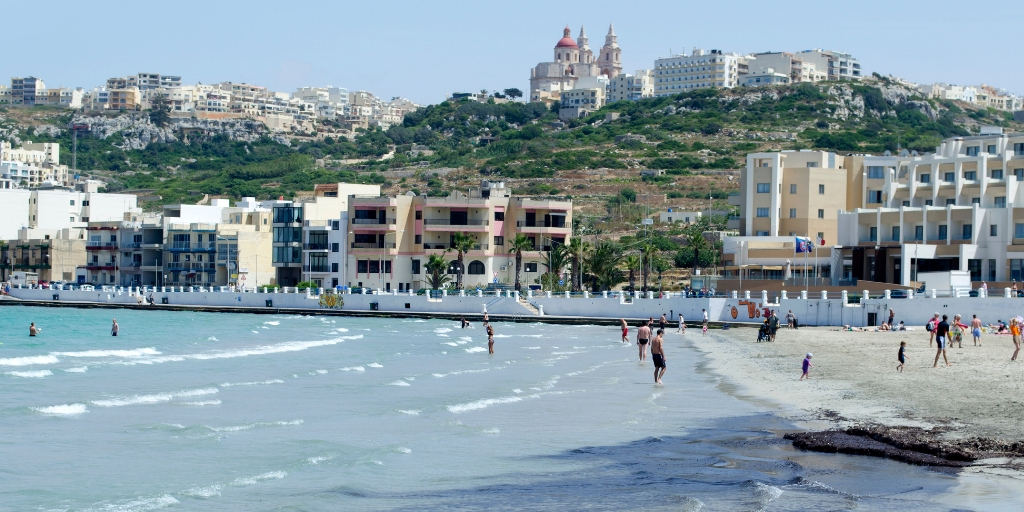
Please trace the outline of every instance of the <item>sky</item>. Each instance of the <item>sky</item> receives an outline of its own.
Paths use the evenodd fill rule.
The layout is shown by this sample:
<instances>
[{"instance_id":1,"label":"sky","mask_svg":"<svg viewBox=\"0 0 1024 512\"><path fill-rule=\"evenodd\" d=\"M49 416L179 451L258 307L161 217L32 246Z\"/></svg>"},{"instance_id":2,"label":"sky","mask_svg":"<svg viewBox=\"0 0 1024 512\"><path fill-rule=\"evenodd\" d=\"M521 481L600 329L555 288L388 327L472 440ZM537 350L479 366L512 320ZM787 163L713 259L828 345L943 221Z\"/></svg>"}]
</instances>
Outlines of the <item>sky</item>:
<instances>
[{"instance_id":1,"label":"sky","mask_svg":"<svg viewBox=\"0 0 1024 512\"><path fill-rule=\"evenodd\" d=\"M123 2L50 0L44 22L4 24L4 40L32 42L0 57L0 77L33 76L43 79L48 87L93 87L105 84L107 78L146 72L181 75L186 84L232 81L268 86L271 90L289 92L303 86L331 86L370 91L381 98L405 97L422 104L437 103L453 92L518 88L526 93L531 67L552 59L552 50L568 23L574 39L585 24L592 51L599 52L610 22L615 24L625 72L651 68L655 59L699 47L730 52L797 51L818 48L847 52L858 58L865 73L891 74L919 83L989 84L1024 95L1024 68L1016 63L1021 46L1012 19L1019 11L1019 1L992 0L968 9L962 2L897 0L848 2L821 0L699 2L687 0L663 1L500 2L379 0L372 2L309 0L295 3L263 0L138 2L127 8Z\"/></svg>"}]
</instances>

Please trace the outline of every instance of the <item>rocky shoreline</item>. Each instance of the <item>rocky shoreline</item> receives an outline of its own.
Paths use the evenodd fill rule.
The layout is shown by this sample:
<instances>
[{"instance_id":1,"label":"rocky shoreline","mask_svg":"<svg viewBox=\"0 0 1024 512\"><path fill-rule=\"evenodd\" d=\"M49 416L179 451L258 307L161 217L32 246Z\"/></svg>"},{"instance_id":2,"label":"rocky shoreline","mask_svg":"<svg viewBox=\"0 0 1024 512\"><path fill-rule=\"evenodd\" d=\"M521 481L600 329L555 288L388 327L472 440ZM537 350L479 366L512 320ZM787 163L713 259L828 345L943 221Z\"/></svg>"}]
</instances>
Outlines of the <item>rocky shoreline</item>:
<instances>
[{"instance_id":1,"label":"rocky shoreline","mask_svg":"<svg viewBox=\"0 0 1024 512\"><path fill-rule=\"evenodd\" d=\"M950 429L942 427L926 428L905 426L859 425L846 428L812 432L785 433L784 438L791 441L796 448L818 452L852 454L886 458L916 465L940 468L962 468L974 465L985 459L1024 457L1024 442L1020 441L1010 443L991 438L977 437L950 439L942 438ZM1007 465L1019 470L1024 464L1011 463Z\"/></svg>"}]
</instances>

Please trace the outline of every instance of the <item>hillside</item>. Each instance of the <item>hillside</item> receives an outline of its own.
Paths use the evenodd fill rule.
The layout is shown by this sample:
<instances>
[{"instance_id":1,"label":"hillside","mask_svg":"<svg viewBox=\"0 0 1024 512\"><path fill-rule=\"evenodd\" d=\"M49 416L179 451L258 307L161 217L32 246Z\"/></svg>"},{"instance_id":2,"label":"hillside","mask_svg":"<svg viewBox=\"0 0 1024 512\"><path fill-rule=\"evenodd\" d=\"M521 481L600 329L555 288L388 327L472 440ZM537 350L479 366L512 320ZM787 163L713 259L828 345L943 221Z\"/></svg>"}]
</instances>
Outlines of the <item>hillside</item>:
<instances>
[{"instance_id":1,"label":"hillside","mask_svg":"<svg viewBox=\"0 0 1024 512\"><path fill-rule=\"evenodd\" d=\"M603 216L623 201L622 189L667 194L675 206L707 208L709 196L716 199L714 208L722 208L727 194L738 186L737 173L748 151L821 148L838 151L875 153L900 148L929 152L945 137L976 132L979 124L994 124L1017 130L1011 115L948 101L924 100L908 89L883 79L863 84L834 83L733 90L701 89L669 97L611 104L590 117L561 125L553 110L539 104L451 102L428 106L407 116L402 126L356 133L351 139L339 135L333 123L321 123L315 132L273 136L260 125L246 120L203 124L138 113L73 118L93 125L92 131L79 137L79 172L106 181L108 191L128 190L140 193L149 204L199 201L204 195L274 197L300 195L317 183L344 181L382 184L390 194L412 190L437 196L478 181L482 176L510 181L514 190L535 195L571 196L587 215ZM0 140L62 143L61 163L71 164L71 133L65 128L74 116L68 111L39 107L31 109L8 109L0 112ZM666 170L666 175L641 180L638 171L645 168ZM158 127L149 118L161 120Z\"/></svg>"}]
</instances>

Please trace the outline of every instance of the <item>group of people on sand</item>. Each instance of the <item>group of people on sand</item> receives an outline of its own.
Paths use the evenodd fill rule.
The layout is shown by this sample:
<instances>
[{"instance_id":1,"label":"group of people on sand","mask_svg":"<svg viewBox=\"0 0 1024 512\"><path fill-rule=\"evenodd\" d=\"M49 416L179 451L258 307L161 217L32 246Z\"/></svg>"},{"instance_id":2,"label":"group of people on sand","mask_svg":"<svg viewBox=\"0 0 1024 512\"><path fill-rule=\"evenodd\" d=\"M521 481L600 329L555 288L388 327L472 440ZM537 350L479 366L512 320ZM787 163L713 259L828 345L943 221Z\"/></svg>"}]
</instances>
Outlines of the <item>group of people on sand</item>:
<instances>
[{"instance_id":1,"label":"group of people on sand","mask_svg":"<svg viewBox=\"0 0 1024 512\"><path fill-rule=\"evenodd\" d=\"M663 313L658 321L657 329L655 332L655 321L653 317L638 323L636 340L638 349L638 356L641 363L646 362L647 350L649 344L654 367L654 380L656 384L662 384L662 378L667 368L666 357L664 347L664 336L669 320ZM629 335L629 326L625 319L620 319L622 342L626 344L630 344ZM686 327L683 315L679 313L678 318L678 334L685 334ZM708 314L705 308L703 313L702 328L703 335L707 335L708 319Z\"/></svg>"},{"instance_id":2,"label":"group of people on sand","mask_svg":"<svg viewBox=\"0 0 1024 512\"><path fill-rule=\"evenodd\" d=\"M982 346L983 322L973 313L970 325L962 323L960 314L954 315L952 321L949 321L948 315L940 315L937 311L926 324L926 328L929 332L929 347L935 342L937 350L933 367L937 367L940 356L947 366L951 366L946 350L956 344L957 348L962 348L962 340L970 331L974 346ZM1016 361L1021 347L1024 322L1019 316L1011 318L1009 325L1002 320L987 326L994 335L1010 335L1014 346L1014 351L1011 357L1011 361Z\"/></svg>"},{"instance_id":3,"label":"group of people on sand","mask_svg":"<svg viewBox=\"0 0 1024 512\"><path fill-rule=\"evenodd\" d=\"M489 354L494 354L494 330L492 325L489 321L489 314L484 312L483 323L488 339L488 350ZM461 319L461 328L472 328L472 324L463 316Z\"/></svg>"}]
</instances>

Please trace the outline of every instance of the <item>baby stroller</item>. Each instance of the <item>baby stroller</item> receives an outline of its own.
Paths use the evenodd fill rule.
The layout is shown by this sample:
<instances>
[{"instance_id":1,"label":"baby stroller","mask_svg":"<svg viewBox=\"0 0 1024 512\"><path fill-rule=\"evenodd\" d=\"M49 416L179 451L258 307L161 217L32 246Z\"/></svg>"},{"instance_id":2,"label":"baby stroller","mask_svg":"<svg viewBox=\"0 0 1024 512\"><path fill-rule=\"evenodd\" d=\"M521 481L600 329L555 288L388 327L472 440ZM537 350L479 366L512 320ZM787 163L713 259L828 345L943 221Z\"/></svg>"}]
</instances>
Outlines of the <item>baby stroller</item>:
<instances>
[{"instance_id":1,"label":"baby stroller","mask_svg":"<svg viewBox=\"0 0 1024 512\"><path fill-rule=\"evenodd\" d=\"M766 342L770 340L769 332L769 328L767 323L762 323L759 329L758 333L757 342Z\"/></svg>"}]
</instances>

